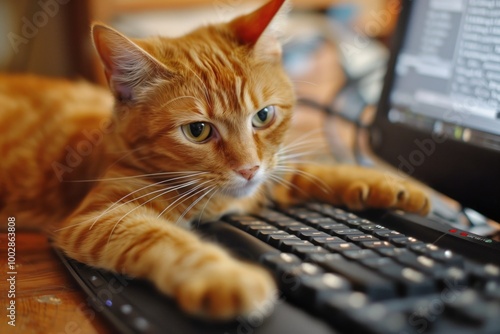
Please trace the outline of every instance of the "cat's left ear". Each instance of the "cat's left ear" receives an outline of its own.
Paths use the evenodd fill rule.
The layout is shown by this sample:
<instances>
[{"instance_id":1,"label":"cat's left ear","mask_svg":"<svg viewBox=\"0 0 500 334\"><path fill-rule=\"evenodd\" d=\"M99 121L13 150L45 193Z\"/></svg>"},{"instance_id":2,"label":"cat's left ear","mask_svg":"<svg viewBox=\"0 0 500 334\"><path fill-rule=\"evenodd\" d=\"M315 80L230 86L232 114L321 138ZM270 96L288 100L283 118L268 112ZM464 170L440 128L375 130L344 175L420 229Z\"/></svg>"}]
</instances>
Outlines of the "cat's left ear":
<instances>
[{"instance_id":1,"label":"cat's left ear","mask_svg":"<svg viewBox=\"0 0 500 334\"><path fill-rule=\"evenodd\" d=\"M284 18L289 9L287 0L271 0L255 11L235 19L228 24L242 44L251 46L256 57L271 61L276 60L281 58L281 44L279 40L280 30L282 30Z\"/></svg>"},{"instance_id":2,"label":"cat's left ear","mask_svg":"<svg viewBox=\"0 0 500 334\"><path fill-rule=\"evenodd\" d=\"M118 100L123 101L129 101L134 99L137 87L141 85L144 86L153 79L159 76L164 76L169 73L165 66L158 61L140 46L117 31L105 25L95 23L92 27L92 35L95 47L103 63L106 77L111 90Z\"/></svg>"}]
</instances>

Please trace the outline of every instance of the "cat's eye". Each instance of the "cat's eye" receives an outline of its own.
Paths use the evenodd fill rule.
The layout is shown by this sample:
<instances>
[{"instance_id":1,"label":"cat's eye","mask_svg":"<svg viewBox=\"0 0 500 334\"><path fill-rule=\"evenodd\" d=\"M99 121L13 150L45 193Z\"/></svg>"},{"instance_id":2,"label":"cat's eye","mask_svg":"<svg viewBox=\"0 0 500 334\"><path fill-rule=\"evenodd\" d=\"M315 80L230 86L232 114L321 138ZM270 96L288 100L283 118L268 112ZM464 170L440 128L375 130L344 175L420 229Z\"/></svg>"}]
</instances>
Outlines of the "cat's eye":
<instances>
[{"instance_id":1,"label":"cat's eye","mask_svg":"<svg viewBox=\"0 0 500 334\"><path fill-rule=\"evenodd\" d=\"M190 140L196 143L201 143L205 141L211 137L212 133L212 127L209 123L201 122L195 122L189 124L183 125L181 128L185 136Z\"/></svg>"},{"instance_id":2,"label":"cat's eye","mask_svg":"<svg viewBox=\"0 0 500 334\"><path fill-rule=\"evenodd\" d=\"M253 127L258 128L264 128L271 124L275 117L275 110L274 106L268 106L260 110L254 115L252 119L252 123Z\"/></svg>"}]
</instances>

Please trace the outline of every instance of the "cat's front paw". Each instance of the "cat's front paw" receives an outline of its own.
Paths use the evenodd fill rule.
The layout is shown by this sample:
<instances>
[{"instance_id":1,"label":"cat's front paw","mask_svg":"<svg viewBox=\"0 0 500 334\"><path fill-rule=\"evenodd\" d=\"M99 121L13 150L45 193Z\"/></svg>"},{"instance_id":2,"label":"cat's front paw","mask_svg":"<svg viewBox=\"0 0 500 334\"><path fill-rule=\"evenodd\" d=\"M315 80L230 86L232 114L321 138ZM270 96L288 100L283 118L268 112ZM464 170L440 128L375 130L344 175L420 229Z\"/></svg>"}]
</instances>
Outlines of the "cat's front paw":
<instances>
[{"instance_id":1,"label":"cat's front paw","mask_svg":"<svg viewBox=\"0 0 500 334\"><path fill-rule=\"evenodd\" d=\"M377 173L378 175L363 179L354 182L347 188L343 194L343 200L344 204L353 209L380 208L400 209L405 211L422 215L428 214L430 209L430 199L424 190L414 182L402 180L393 176L388 175L381 173Z\"/></svg>"},{"instance_id":2,"label":"cat's front paw","mask_svg":"<svg viewBox=\"0 0 500 334\"><path fill-rule=\"evenodd\" d=\"M241 315L247 315L254 311L265 315L273 309L276 293L275 284L269 273L260 267L232 260L216 262L204 266L180 283L174 291L175 297L183 310L194 315L216 319L229 319Z\"/></svg>"}]
</instances>

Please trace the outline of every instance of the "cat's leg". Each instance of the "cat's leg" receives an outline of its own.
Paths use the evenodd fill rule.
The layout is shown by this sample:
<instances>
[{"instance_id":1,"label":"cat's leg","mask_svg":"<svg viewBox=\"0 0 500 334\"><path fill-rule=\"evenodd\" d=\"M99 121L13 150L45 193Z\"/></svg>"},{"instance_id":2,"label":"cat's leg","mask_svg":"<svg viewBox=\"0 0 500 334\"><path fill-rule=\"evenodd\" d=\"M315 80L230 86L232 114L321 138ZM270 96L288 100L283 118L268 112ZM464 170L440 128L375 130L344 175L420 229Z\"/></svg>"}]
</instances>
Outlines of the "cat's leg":
<instances>
[{"instance_id":1,"label":"cat's leg","mask_svg":"<svg viewBox=\"0 0 500 334\"><path fill-rule=\"evenodd\" d=\"M344 205L352 209L379 208L385 208L400 209L405 211L425 215L430 211L430 202L428 197L421 187L415 183L401 178L389 173L357 166L345 165L302 165L297 167L297 172L285 176L287 181L273 189L276 202L287 205L302 201L311 198L336 205Z\"/></svg>"},{"instance_id":2,"label":"cat's leg","mask_svg":"<svg viewBox=\"0 0 500 334\"><path fill-rule=\"evenodd\" d=\"M136 205L128 204L113 210L96 220L102 211L93 211L73 217L67 221L66 226L54 233L55 244L69 256L87 264L126 274L135 277L145 278L151 281L164 293L175 298L183 309L192 314L217 318L228 318L247 313L257 309L261 311L271 309L275 291L275 285L270 275L263 269L234 259L226 251L214 244L204 241L192 232L158 217L158 212Z\"/></svg>"}]
</instances>

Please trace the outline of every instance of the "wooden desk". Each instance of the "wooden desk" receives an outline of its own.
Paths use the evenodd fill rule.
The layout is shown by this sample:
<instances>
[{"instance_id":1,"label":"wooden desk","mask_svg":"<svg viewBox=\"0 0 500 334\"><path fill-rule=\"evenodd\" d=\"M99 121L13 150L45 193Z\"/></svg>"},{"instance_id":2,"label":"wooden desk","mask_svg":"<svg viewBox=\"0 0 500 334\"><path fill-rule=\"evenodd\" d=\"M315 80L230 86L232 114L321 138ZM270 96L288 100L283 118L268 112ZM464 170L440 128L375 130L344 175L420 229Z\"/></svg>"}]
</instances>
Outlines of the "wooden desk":
<instances>
[{"instance_id":1,"label":"wooden desk","mask_svg":"<svg viewBox=\"0 0 500 334\"><path fill-rule=\"evenodd\" d=\"M84 334L111 333L112 329L99 315L95 313L86 301L86 297L73 280L70 275L53 252L46 237L42 234L16 231L16 258L15 301L16 308L15 327L8 325L9 320L6 316L6 307L10 301L8 297L9 285L6 280L7 272L7 233L0 233L0 267L2 271L0 286L2 311L0 325L0 333L46 334L53 333L60 334L65 333Z\"/></svg>"}]
</instances>

